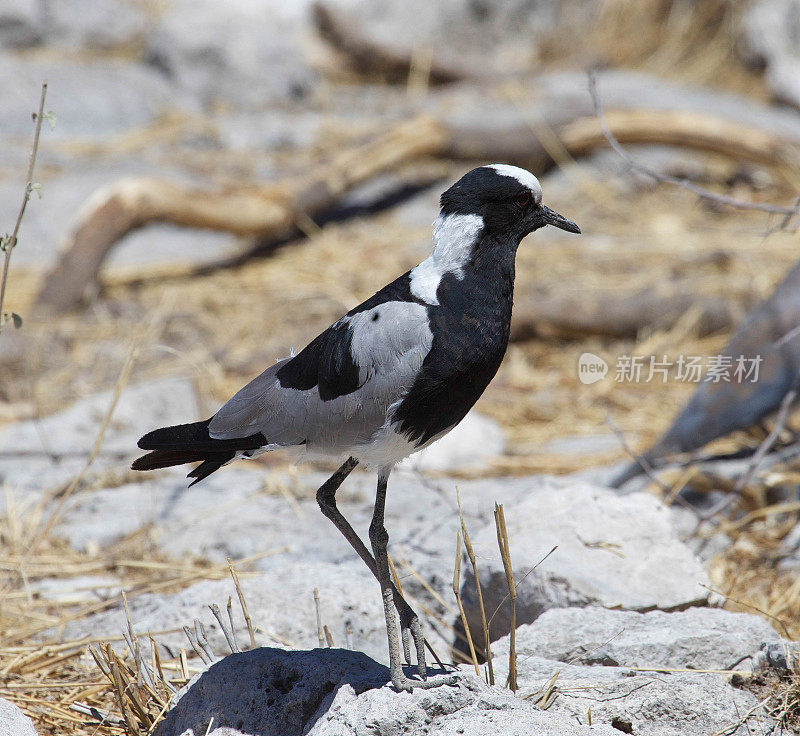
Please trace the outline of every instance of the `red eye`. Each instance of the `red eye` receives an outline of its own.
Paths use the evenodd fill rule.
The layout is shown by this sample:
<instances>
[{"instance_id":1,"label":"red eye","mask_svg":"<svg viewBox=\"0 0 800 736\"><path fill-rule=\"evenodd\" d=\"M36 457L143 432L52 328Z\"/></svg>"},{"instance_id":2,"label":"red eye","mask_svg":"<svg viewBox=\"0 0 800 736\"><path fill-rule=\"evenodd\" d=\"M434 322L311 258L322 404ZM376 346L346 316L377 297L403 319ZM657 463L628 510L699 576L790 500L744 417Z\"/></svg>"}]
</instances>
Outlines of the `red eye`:
<instances>
[{"instance_id":1,"label":"red eye","mask_svg":"<svg viewBox=\"0 0 800 736\"><path fill-rule=\"evenodd\" d=\"M531 194L528 192L524 192L516 195L516 202L520 207L524 208L528 206L531 200Z\"/></svg>"}]
</instances>

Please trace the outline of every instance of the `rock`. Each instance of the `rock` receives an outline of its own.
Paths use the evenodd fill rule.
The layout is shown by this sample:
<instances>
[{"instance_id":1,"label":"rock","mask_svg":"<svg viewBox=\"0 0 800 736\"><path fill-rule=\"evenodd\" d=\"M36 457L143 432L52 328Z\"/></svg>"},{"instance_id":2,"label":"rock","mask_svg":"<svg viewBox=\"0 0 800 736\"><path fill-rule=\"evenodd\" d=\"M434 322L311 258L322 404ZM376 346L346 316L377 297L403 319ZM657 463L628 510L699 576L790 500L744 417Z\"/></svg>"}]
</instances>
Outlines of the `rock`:
<instances>
[{"instance_id":1,"label":"rock","mask_svg":"<svg viewBox=\"0 0 800 736\"><path fill-rule=\"evenodd\" d=\"M178 693L164 721L157 728L154 736L243 736L248 733L263 736L395 736L407 734L484 736L491 733L507 736L611 736L616 732L609 727L590 728L577 724L574 720L547 713L499 688L492 688L469 674L458 673L456 685L397 694L388 684L388 670L362 654L335 649L318 649L311 651L286 651L265 648L230 656L206 669Z\"/></svg>"},{"instance_id":2,"label":"rock","mask_svg":"<svg viewBox=\"0 0 800 736\"><path fill-rule=\"evenodd\" d=\"M748 718L765 717L754 694L732 687L723 674L680 670L744 669L748 660L755 666L763 644L771 649L781 643L777 634L761 617L707 608L668 613L658 611L643 613L588 608L550 609L532 624L520 626L516 632L519 694L538 702L555 675L553 699L548 711L583 719L590 708L592 724L608 724L641 736L706 736L712 733L748 734ZM508 636L492 645L496 681L504 682L508 671ZM647 673L646 668L662 668Z\"/></svg>"},{"instance_id":3,"label":"rock","mask_svg":"<svg viewBox=\"0 0 800 736\"><path fill-rule=\"evenodd\" d=\"M505 447L505 437L502 429L497 422L472 410L452 431L429 447L411 456L404 461L403 465L415 470L458 471L485 469L491 459L502 454Z\"/></svg>"},{"instance_id":4,"label":"rock","mask_svg":"<svg viewBox=\"0 0 800 736\"><path fill-rule=\"evenodd\" d=\"M131 45L142 40L154 19L145 9L145 4L129 0L124 0L111 3L106 0L72 0L65 2L58 0L43 0L48 41L50 44L101 50L110 49L124 45Z\"/></svg>"},{"instance_id":5,"label":"rock","mask_svg":"<svg viewBox=\"0 0 800 736\"><path fill-rule=\"evenodd\" d=\"M525 73L538 65L539 44L545 33L554 28L566 4L579 12L591 13L595 4L516 0L500 3L470 0L448 0L432 3L421 0L409 0L401 3L390 0L356 0L348 3L331 2L341 25L352 25L358 28L358 35L370 43L379 46L398 58L411 58L422 49L431 49L434 64L450 68L455 67L477 75ZM346 10L335 6L347 5Z\"/></svg>"},{"instance_id":6,"label":"rock","mask_svg":"<svg viewBox=\"0 0 800 736\"><path fill-rule=\"evenodd\" d=\"M778 100L800 108L800 0L752 0L743 19L743 50L749 61L764 65L766 79L773 93Z\"/></svg>"},{"instance_id":7,"label":"rock","mask_svg":"<svg viewBox=\"0 0 800 736\"><path fill-rule=\"evenodd\" d=\"M0 9L0 48L24 48L36 45L42 41L42 11L38 0L4 0Z\"/></svg>"},{"instance_id":8,"label":"rock","mask_svg":"<svg viewBox=\"0 0 800 736\"><path fill-rule=\"evenodd\" d=\"M27 716L15 705L7 700L0 698L0 733L4 736L37 736L37 732L31 719Z\"/></svg>"},{"instance_id":9,"label":"rock","mask_svg":"<svg viewBox=\"0 0 800 736\"><path fill-rule=\"evenodd\" d=\"M549 608L591 605L642 611L657 609L670 610L705 604L710 594L701 584L709 585L709 579L697 558L674 536L668 509L651 496L638 493L620 497L609 489L574 482L570 485L554 484L531 487L527 498L519 504L504 508L517 589L517 624L533 622ZM500 606L490 628L490 638L495 639L509 631L510 615L506 577L498 549L495 525L491 522L473 536L486 610L493 611ZM461 592L472 634L483 631L471 567L467 566Z\"/></svg>"},{"instance_id":10,"label":"rock","mask_svg":"<svg viewBox=\"0 0 800 736\"><path fill-rule=\"evenodd\" d=\"M537 655L544 658L574 664L598 665L637 668L741 669L760 651L764 643L780 643L779 634L760 616L711 608L696 608L670 613L655 611L644 613L590 607L552 609L542 614L534 623L518 627L518 656Z\"/></svg>"},{"instance_id":11,"label":"rock","mask_svg":"<svg viewBox=\"0 0 800 736\"><path fill-rule=\"evenodd\" d=\"M772 722L754 694L732 687L722 675L690 672L662 672L640 673L623 668L607 666L578 666L534 656L519 657L518 666L519 695L538 703L554 683L548 699L547 713L586 722L591 712L592 728L610 726L616 730L641 736L708 736L716 733L734 736L748 736ZM495 674L498 682L504 681L507 673L507 662L500 653L494 660Z\"/></svg>"},{"instance_id":12,"label":"rock","mask_svg":"<svg viewBox=\"0 0 800 736\"><path fill-rule=\"evenodd\" d=\"M89 575L81 575L73 577L45 578L31 581L29 585L31 591L36 597L50 600L62 604L95 603L99 600L106 600L120 595L122 588L120 580L111 576Z\"/></svg>"},{"instance_id":13,"label":"rock","mask_svg":"<svg viewBox=\"0 0 800 736\"><path fill-rule=\"evenodd\" d=\"M338 565L322 562L294 562L282 560L254 577L241 575L241 587L245 596L259 645L308 648L319 645L313 592L316 587L319 591L321 620L328 627L337 646L348 646L381 660L389 660L380 587L360 560ZM174 654L189 646L182 629L196 618L204 623L212 650L217 656L229 651L223 635L208 608L208 604L217 603L224 612L229 597L233 597L238 642L249 646L249 636L239 609L236 591L230 579L202 581L172 595L145 594L128 600L135 633L146 636L150 632L168 632L155 635L157 642ZM125 628L125 615L121 606L66 625L65 638L82 636L91 631L95 636L118 635ZM441 640L434 640L434 646L441 645Z\"/></svg>"},{"instance_id":14,"label":"rock","mask_svg":"<svg viewBox=\"0 0 800 736\"><path fill-rule=\"evenodd\" d=\"M56 111L57 123L52 132L46 124L43 136L43 149L46 140L73 138L90 139L94 145L101 139L152 123L160 116L177 108L190 113L197 109L197 104L156 71L143 65L123 60L108 59L83 62L65 59L47 60L20 58L9 53L0 53L3 73L0 77L0 96L5 102L0 112L0 126L4 139L22 137L28 145L32 135L31 114L38 106L42 81L48 80L46 109Z\"/></svg>"},{"instance_id":15,"label":"rock","mask_svg":"<svg viewBox=\"0 0 800 736\"><path fill-rule=\"evenodd\" d=\"M682 540L701 561L708 562L731 546L732 540L728 535L718 532L709 537L701 534L692 535L697 525L698 515L677 503L669 507L671 521L673 529L677 537ZM715 495L710 493L702 493L703 497ZM699 514L706 509L698 509Z\"/></svg>"},{"instance_id":16,"label":"rock","mask_svg":"<svg viewBox=\"0 0 800 736\"><path fill-rule=\"evenodd\" d=\"M248 0L232 0L223 4L213 0L171 0L161 14L157 25L147 40L147 55L151 65L162 70L182 88L188 90L206 106L218 102L259 109L271 101L299 99L305 96L311 87L313 76L303 57L300 42L303 27L301 11L305 4L280 3L276 0L256 4Z\"/></svg>"},{"instance_id":17,"label":"rock","mask_svg":"<svg viewBox=\"0 0 800 736\"><path fill-rule=\"evenodd\" d=\"M82 399L59 413L37 420L30 420L11 424L0 430L0 448L4 454L0 459L0 479L13 490L29 491L29 500L33 493L57 486L72 479L83 466L91 451L112 398L113 390ZM104 437L99 454L92 466L93 470L123 467L136 452L136 443L139 437L156 426L173 423L177 417L193 418L196 411L196 396L190 381L169 378L129 387L122 392ZM22 463L12 452L22 453L27 458Z\"/></svg>"}]
</instances>

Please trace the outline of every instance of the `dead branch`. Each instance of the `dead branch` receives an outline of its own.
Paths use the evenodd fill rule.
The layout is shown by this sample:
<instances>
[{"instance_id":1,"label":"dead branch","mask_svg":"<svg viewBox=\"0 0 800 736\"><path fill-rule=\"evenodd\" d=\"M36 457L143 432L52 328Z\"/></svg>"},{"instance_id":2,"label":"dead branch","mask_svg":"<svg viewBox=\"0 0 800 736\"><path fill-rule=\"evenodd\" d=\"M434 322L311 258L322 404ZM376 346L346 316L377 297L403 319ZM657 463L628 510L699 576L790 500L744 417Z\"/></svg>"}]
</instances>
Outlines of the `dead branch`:
<instances>
[{"instance_id":1,"label":"dead branch","mask_svg":"<svg viewBox=\"0 0 800 736\"><path fill-rule=\"evenodd\" d=\"M697 330L700 335L712 334L728 328L740 318L747 305L737 301L698 294L697 285L688 282L675 284L659 283L631 295L620 295L614 292L576 293L559 293L543 296L535 293L516 299L511 339L518 342L538 337L577 338L592 335L619 338L635 338L643 328L657 326L668 330L690 309L698 310Z\"/></svg>"},{"instance_id":2,"label":"dead branch","mask_svg":"<svg viewBox=\"0 0 800 736\"><path fill-rule=\"evenodd\" d=\"M610 146L626 163L631 169L647 176L661 183L666 183L684 188L701 198L724 206L738 209L759 211L785 216L781 226L787 229L793 219L800 216L800 198L794 206L787 206L753 202L719 194L695 184L687 179L664 174L644 165L631 156L623 147L615 134L611 129L602 108L597 87L596 74L591 70L588 75L589 89L598 123L603 136ZM737 135L738 126L728 124L724 121L718 121L716 125L702 125L710 121L694 120L698 127L693 137L697 141L704 141L710 150L729 155L729 143L734 145L733 153L740 149L744 156L751 143L753 148L748 151L749 155L759 152L771 158L775 155L769 150L780 144L775 139L768 143L758 131L749 131L747 136ZM646 126L637 130L634 124L633 131L645 137L638 140L634 139L627 142L655 142L646 138ZM679 123L685 122L680 115L673 122L673 132L677 132ZM797 168L797 153L792 152L789 164Z\"/></svg>"},{"instance_id":3,"label":"dead branch","mask_svg":"<svg viewBox=\"0 0 800 736\"><path fill-rule=\"evenodd\" d=\"M609 98L619 108L597 118L585 88L578 96L573 81L556 84L541 78L537 96L524 103L502 104L472 90L454 90L447 95L433 98L437 111L399 123L375 139L346 150L308 176L292 178L267 185L251 184L215 191L180 185L153 178L134 178L112 183L98 191L83 207L55 268L46 277L36 305L46 311L64 311L77 305L90 285L96 282L102 262L117 241L132 230L154 222L168 222L188 227L205 228L275 240L296 232L298 223L331 210L348 190L372 177L425 156L516 162L541 174L553 165L550 147L536 135L538 123L549 128L571 156L585 155L611 138L620 149L622 143L661 143L708 151L781 169L792 166L800 170L800 118L790 119L766 108L753 115L751 102L734 114L728 98L714 102L710 92L704 109L689 91L676 95L675 110L631 108L632 100L651 101L646 78L610 77ZM747 207L785 215L795 212L794 208L752 203ZM717 202L739 201L714 195ZM692 192L704 191L692 184Z\"/></svg>"},{"instance_id":4,"label":"dead branch","mask_svg":"<svg viewBox=\"0 0 800 736\"><path fill-rule=\"evenodd\" d=\"M36 305L48 310L61 311L73 307L81 298L88 285L93 282L107 253L124 235L148 223L167 222L188 227L225 231L240 235L259 235L277 238L292 231L299 217L316 215L330 208L352 187L403 162L441 151L446 135L431 118L420 117L396 127L369 143L343 152L326 166L321 166L310 176L263 186L253 185L216 192L181 185L154 178L131 178L110 184L96 192L78 214L77 223L53 271L46 279Z\"/></svg>"},{"instance_id":5,"label":"dead branch","mask_svg":"<svg viewBox=\"0 0 800 736\"><path fill-rule=\"evenodd\" d=\"M364 36L359 25L347 18L340 11L318 1L313 7L313 20L317 31L323 39L348 60L349 64L355 71L372 77L379 76L391 81L403 82L408 79L415 63L413 50L375 42ZM449 83L469 79L475 79L487 76L482 70L471 68L455 58L447 59L432 51L429 59L428 72L428 80L435 84Z\"/></svg>"}]
</instances>

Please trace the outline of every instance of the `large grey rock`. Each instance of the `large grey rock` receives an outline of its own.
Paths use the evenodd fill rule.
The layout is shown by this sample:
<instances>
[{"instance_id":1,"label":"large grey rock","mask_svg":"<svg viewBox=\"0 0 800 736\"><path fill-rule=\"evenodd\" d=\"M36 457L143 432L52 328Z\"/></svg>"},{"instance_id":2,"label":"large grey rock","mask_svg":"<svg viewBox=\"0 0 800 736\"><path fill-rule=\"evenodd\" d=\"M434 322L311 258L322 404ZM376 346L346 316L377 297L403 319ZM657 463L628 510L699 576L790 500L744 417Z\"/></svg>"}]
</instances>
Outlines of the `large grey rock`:
<instances>
[{"instance_id":1,"label":"large grey rock","mask_svg":"<svg viewBox=\"0 0 800 736\"><path fill-rule=\"evenodd\" d=\"M709 578L698 559L674 536L668 509L651 496L643 494L618 495L607 489L573 481L571 485L556 484L533 486L524 502L504 508L517 589L517 624L532 622L546 610L557 607L591 605L642 611L653 609L679 609L707 603ZM491 522L473 536L473 542L479 561L479 572L487 612L497 611L490 627L490 638L494 639L507 633L510 620L507 581L498 548L495 524ZM461 591L472 633L483 631L471 567L467 567Z\"/></svg>"},{"instance_id":2,"label":"large grey rock","mask_svg":"<svg viewBox=\"0 0 800 736\"><path fill-rule=\"evenodd\" d=\"M0 698L0 733L4 736L37 736L36 730L31 719L27 716L15 705L7 700Z\"/></svg>"},{"instance_id":3,"label":"large grey rock","mask_svg":"<svg viewBox=\"0 0 800 736\"><path fill-rule=\"evenodd\" d=\"M503 734L509 736L610 736L616 732L609 727L590 728L577 724L574 720L547 713L499 688L491 688L475 677L459 672L456 685L397 694L388 684L388 670L362 654L339 650L289 651L262 649L230 656L206 669L181 691L164 721L157 728L154 736L243 736L250 733L265 736L398 736L411 733L432 736Z\"/></svg>"},{"instance_id":4,"label":"large grey rock","mask_svg":"<svg viewBox=\"0 0 800 736\"><path fill-rule=\"evenodd\" d=\"M5 137L23 137L27 143L32 135L31 114L38 106L42 81L48 80L47 109L57 112L56 128L43 134L43 150L48 139L85 138L95 143L100 139L151 123L159 116L179 107L190 112L198 106L160 73L143 65L123 60L110 60L83 62L65 59L47 60L20 58L9 53L1 53L0 60L3 70L0 80L0 95L5 103L0 111L0 129Z\"/></svg>"},{"instance_id":5,"label":"large grey rock","mask_svg":"<svg viewBox=\"0 0 800 736\"><path fill-rule=\"evenodd\" d=\"M696 608L670 613L659 611L643 613L591 607L552 609L542 614L535 622L521 626L517 629L519 657L531 655L567 663L637 668L744 669L765 643L780 643L780 637L764 619L758 616L712 608ZM507 645L506 637L496 646L501 648Z\"/></svg>"},{"instance_id":6,"label":"large grey rock","mask_svg":"<svg viewBox=\"0 0 800 736\"><path fill-rule=\"evenodd\" d=\"M165 7L153 32L148 38L148 54L150 62L207 105L217 102L226 102L237 106L261 108L270 101L295 99L304 96L311 86L313 76L303 57L300 41L304 26L303 20L305 3L283 3L276 0L258 3L242 0L220 3L215 0L172 0Z\"/></svg>"},{"instance_id":7,"label":"large grey rock","mask_svg":"<svg viewBox=\"0 0 800 736\"><path fill-rule=\"evenodd\" d=\"M0 478L13 490L35 492L54 487L71 479L83 466L91 451L112 398L113 390L82 399L59 413L36 420L17 422L0 430L0 448L4 453L0 460ZM124 467L136 450L136 443L139 437L156 426L173 423L176 417L192 418L197 410L195 393L190 381L169 378L132 386L122 392L103 439L100 454L92 465L93 470ZM16 458L13 452L24 453Z\"/></svg>"},{"instance_id":8,"label":"large grey rock","mask_svg":"<svg viewBox=\"0 0 800 736\"><path fill-rule=\"evenodd\" d=\"M757 708L758 699L751 693L732 687L725 675L691 670L747 669L757 658L763 645L773 648L783 645L776 632L761 617L707 608L668 613L658 611L645 613L587 608L551 609L533 623L519 627L516 632L519 694L537 701L556 677L549 711L584 719L590 708L592 723L609 724L643 736L707 736L712 733L748 734L765 712ZM504 682L508 672L508 636L492 645L496 681Z\"/></svg>"},{"instance_id":9,"label":"large grey rock","mask_svg":"<svg viewBox=\"0 0 800 736\"><path fill-rule=\"evenodd\" d=\"M765 65L765 73L767 81L775 97L781 101L800 108L800 0L752 0L743 19L743 37L745 53L753 60Z\"/></svg>"},{"instance_id":10,"label":"large grey rock","mask_svg":"<svg viewBox=\"0 0 800 736\"><path fill-rule=\"evenodd\" d=\"M718 733L733 736L746 736L767 731L772 722L759 705L759 699L751 693L731 686L723 675L689 672L638 672L623 668L607 666L577 666L532 655L518 658L518 695L538 702L553 684L548 700L547 712L586 722L590 713L593 727L613 726L616 730L643 736L707 736ZM507 674L507 666L503 651L494 660L496 682L503 682Z\"/></svg>"}]
</instances>

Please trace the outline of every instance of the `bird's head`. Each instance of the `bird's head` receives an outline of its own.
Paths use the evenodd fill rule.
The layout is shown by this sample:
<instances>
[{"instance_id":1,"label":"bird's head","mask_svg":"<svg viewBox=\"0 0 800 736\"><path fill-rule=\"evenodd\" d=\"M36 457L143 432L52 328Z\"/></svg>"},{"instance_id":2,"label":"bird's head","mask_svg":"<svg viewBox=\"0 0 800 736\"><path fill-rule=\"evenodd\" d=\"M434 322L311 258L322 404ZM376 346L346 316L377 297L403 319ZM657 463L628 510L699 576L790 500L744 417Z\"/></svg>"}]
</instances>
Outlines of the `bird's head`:
<instances>
[{"instance_id":1,"label":"bird's head","mask_svg":"<svg viewBox=\"0 0 800 736\"><path fill-rule=\"evenodd\" d=\"M516 245L528 234L546 225L550 225L569 232L580 234L578 225L542 204L542 188L536 177L526 170L506 164L493 164L474 169L466 174L441 195L441 217L458 216L480 217L482 221L482 236L494 236L504 239L511 238Z\"/></svg>"}]
</instances>

